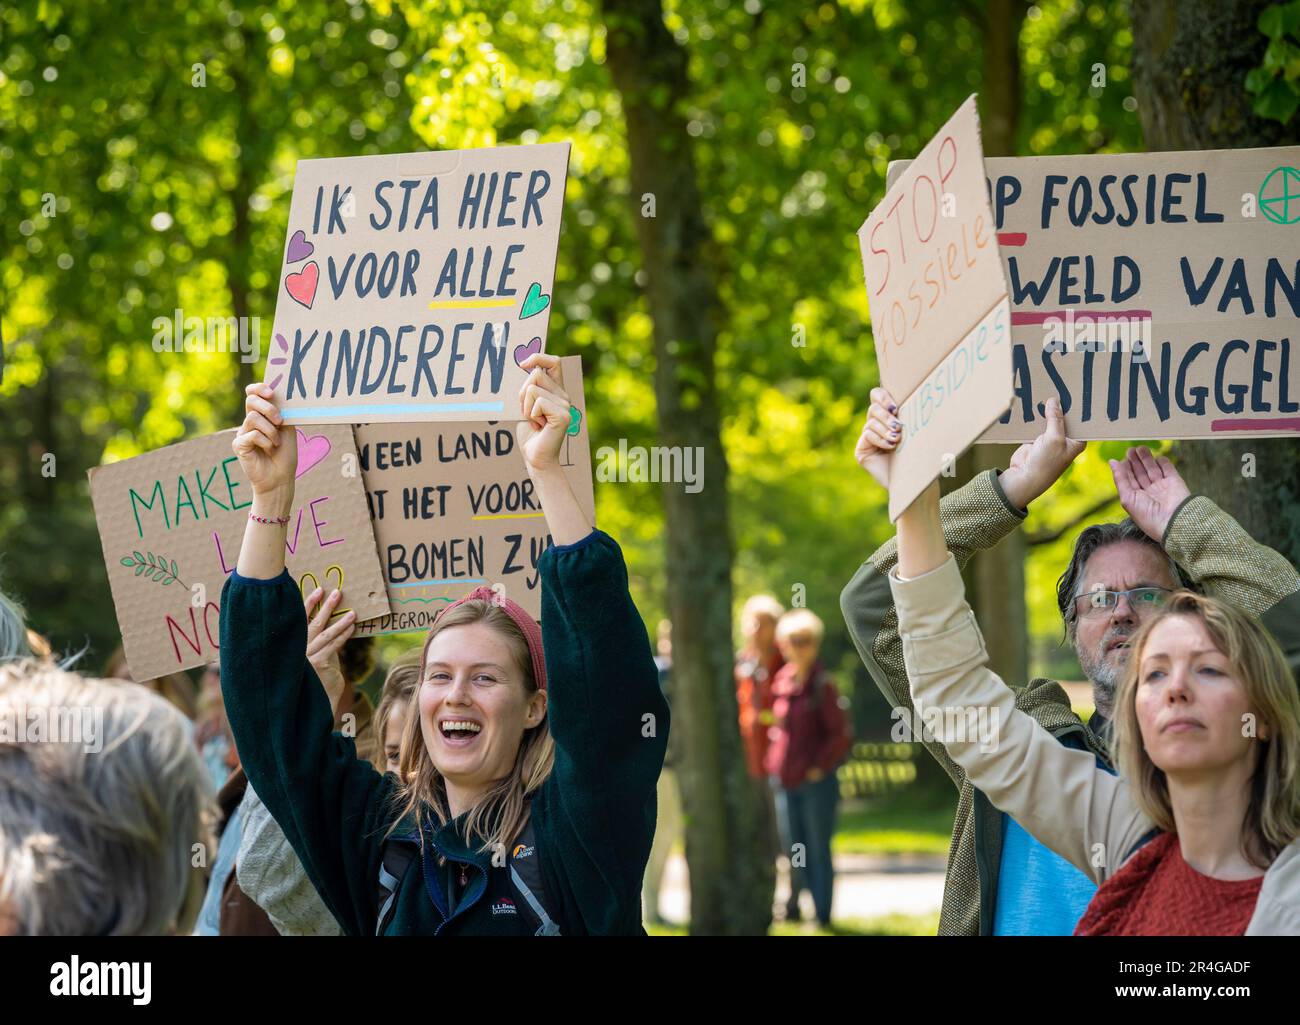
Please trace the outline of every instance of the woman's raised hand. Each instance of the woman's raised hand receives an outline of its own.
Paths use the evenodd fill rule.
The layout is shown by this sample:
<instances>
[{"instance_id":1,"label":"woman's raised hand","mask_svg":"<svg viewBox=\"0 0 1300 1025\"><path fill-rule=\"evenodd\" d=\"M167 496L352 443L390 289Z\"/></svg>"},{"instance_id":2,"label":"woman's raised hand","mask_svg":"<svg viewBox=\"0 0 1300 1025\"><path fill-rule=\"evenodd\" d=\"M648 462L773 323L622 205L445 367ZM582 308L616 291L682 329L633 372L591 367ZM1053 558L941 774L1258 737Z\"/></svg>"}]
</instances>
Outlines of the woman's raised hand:
<instances>
[{"instance_id":1,"label":"woman's raised hand","mask_svg":"<svg viewBox=\"0 0 1300 1025\"><path fill-rule=\"evenodd\" d=\"M856 446L855 455L860 466L865 470L883 487L888 487L890 456L901 440L903 427L897 416L897 405L890 394L883 388L877 387L870 392L871 402L866 420Z\"/></svg>"},{"instance_id":2,"label":"woman's raised hand","mask_svg":"<svg viewBox=\"0 0 1300 1025\"><path fill-rule=\"evenodd\" d=\"M942 564L948 556L939 515L939 489L936 479L897 518L898 556L897 572L904 579L923 574ZM871 404L855 452L859 465L887 490L889 483L891 459L902 438L904 428L897 415L899 406L884 388L878 387L871 391Z\"/></svg>"},{"instance_id":3,"label":"woman's raised hand","mask_svg":"<svg viewBox=\"0 0 1300 1025\"><path fill-rule=\"evenodd\" d=\"M250 522L245 530L236 569L241 576L252 579L273 579L285 569L285 527L292 509L297 461L297 439L294 427L285 425L275 404L272 388L259 382L246 387L246 416L231 446L254 490L249 513Z\"/></svg>"},{"instance_id":4,"label":"woman's raised hand","mask_svg":"<svg viewBox=\"0 0 1300 1025\"><path fill-rule=\"evenodd\" d=\"M520 410L525 419L517 424L517 436L527 470L534 485L553 541L558 545L574 544L592 532L592 524L576 498L559 458L566 435L575 421L574 409L563 387L560 357L536 352L519 365L530 374L520 392Z\"/></svg>"},{"instance_id":5,"label":"woman's raised hand","mask_svg":"<svg viewBox=\"0 0 1300 1025\"><path fill-rule=\"evenodd\" d=\"M517 434L526 465L530 472L559 468L559 454L572 421L571 402L563 387L560 357L545 353L533 353L520 366L530 374L520 391L520 409L525 419L518 423Z\"/></svg>"},{"instance_id":6,"label":"woman's raised hand","mask_svg":"<svg viewBox=\"0 0 1300 1025\"><path fill-rule=\"evenodd\" d=\"M297 446L295 428L285 424L274 401L274 392L267 384L258 382L246 386L246 415L233 442L232 447L256 495L279 495L288 497L291 503L297 463Z\"/></svg>"}]
</instances>

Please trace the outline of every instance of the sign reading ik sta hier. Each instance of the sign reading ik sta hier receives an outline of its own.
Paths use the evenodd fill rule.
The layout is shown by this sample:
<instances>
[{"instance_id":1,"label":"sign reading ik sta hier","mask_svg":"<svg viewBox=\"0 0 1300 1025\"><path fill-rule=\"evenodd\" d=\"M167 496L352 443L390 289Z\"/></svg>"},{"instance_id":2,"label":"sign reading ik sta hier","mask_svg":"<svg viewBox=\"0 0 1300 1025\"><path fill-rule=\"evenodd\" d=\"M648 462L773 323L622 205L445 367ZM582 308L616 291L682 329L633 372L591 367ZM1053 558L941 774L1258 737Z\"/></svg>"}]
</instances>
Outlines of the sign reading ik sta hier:
<instances>
[{"instance_id":1,"label":"sign reading ik sta hier","mask_svg":"<svg viewBox=\"0 0 1300 1025\"><path fill-rule=\"evenodd\" d=\"M286 422L353 423L503 419L519 419L515 397L527 374L518 366L533 352L544 351L570 146L566 143L300 161L297 169L266 380L275 391Z\"/></svg>"}]
</instances>

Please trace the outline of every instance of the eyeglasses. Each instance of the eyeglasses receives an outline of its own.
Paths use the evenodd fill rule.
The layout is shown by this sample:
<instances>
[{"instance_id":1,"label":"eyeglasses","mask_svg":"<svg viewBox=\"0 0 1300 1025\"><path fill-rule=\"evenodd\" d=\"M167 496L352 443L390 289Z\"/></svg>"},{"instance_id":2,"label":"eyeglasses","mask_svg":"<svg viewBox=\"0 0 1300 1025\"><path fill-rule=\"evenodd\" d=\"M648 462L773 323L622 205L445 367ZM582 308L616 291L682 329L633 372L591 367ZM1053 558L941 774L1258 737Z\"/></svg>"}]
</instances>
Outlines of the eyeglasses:
<instances>
[{"instance_id":1,"label":"eyeglasses","mask_svg":"<svg viewBox=\"0 0 1300 1025\"><path fill-rule=\"evenodd\" d=\"M787 643L794 647L802 647L812 645L815 640L810 636L800 635L798 636L791 636L787 638Z\"/></svg>"},{"instance_id":2,"label":"eyeglasses","mask_svg":"<svg viewBox=\"0 0 1300 1025\"><path fill-rule=\"evenodd\" d=\"M1090 617L1108 614L1116 608L1121 598L1127 598L1130 608L1137 612L1145 611L1161 607L1172 590L1162 587L1139 587L1121 591L1098 588L1075 597L1076 615Z\"/></svg>"}]
</instances>

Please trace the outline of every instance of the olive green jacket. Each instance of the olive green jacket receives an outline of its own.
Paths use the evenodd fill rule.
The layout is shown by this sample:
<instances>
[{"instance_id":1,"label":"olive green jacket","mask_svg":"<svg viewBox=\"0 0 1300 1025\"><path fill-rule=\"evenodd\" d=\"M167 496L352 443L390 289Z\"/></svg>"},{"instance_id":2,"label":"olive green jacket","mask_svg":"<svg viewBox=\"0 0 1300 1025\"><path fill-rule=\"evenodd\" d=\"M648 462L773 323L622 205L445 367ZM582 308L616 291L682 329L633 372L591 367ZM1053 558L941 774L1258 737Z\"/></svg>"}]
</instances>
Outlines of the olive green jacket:
<instances>
[{"instance_id":1,"label":"olive green jacket","mask_svg":"<svg viewBox=\"0 0 1300 1025\"><path fill-rule=\"evenodd\" d=\"M1254 541L1233 518L1203 496L1191 496L1173 514L1162 542L1166 550L1204 591L1258 616L1273 632L1295 667L1300 664L1300 575L1280 554ZM1002 839L1002 814L971 782L937 739L929 735L919 738L957 785L959 797L950 847L939 931L943 935L987 935L992 934ZM913 706L889 578L897 560L897 542L892 538L865 562L841 594L841 606L851 637L873 680L892 706L913 722ZM994 546L1022 522L1026 513L1013 507L1004 495L995 471L987 471L941 501L941 517L946 545L960 568L977 552ZM1022 688L1013 687L1015 705L1065 745L1086 749L1108 762L1106 743L1073 712L1068 696L1058 682L1039 678Z\"/></svg>"}]
</instances>

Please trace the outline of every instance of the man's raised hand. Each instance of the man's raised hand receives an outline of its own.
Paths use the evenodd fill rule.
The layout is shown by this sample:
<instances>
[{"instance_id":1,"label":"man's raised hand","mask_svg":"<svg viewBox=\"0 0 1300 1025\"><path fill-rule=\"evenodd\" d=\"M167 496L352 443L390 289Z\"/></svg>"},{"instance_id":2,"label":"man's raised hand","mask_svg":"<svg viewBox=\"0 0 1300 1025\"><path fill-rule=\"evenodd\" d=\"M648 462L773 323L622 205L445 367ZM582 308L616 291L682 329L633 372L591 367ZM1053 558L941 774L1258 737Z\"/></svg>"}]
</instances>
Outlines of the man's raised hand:
<instances>
[{"instance_id":1,"label":"man's raised hand","mask_svg":"<svg viewBox=\"0 0 1300 1025\"><path fill-rule=\"evenodd\" d=\"M1167 457L1156 457L1144 446L1129 450L1124 460L1109 460L1121 504L1125 511L1146 534L1158 543L1163 543L1163 538L1172 515L1190 494L1190 490Z\"/></svg>"},{"instance_id":2,"label":"man's raised hand","mask_svg":"<svg viewBox=\"0 0 1300 1025\"><path fill-rule=\"evenodd\" d=\"M1062 475L1075 458L1084 451L1087 443L1070 439L1066 433L1065 418L1059 400L1052 396L1045 403L1046 426L1042 434L1032 442L1020 446L1013 455L1007 470L1002 473L999 481L1008 500L1018 509L1027 509L1031 502L1046 492Z\"/></svg>"}]
</instances>

